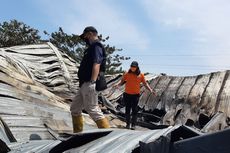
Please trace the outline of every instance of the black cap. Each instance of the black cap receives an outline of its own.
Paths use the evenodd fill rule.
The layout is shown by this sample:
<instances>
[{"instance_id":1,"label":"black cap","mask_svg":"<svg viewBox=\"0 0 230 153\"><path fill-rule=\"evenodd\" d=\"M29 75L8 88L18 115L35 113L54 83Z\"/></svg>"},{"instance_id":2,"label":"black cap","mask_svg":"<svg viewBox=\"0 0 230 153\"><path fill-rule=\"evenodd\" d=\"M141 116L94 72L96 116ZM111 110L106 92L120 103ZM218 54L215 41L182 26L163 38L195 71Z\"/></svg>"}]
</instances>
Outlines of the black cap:
<instances>
[{"instance_id":1,"label":"black cap","mask_svg":"<svg viewBox=\"0 0 230 153\"><path fill-rule=\"evenodd\" d=\"M138 67L138 62L137 61L133 61L131 64L132 67Z\"/></svg>"},{"instance_id":2,"label":"black cap","mask_svg":"<svg viewBox=\"0 0 230 153\"><path fill-rule=\"evenodd\" d=\"M83 38L84 34L88 32L91 32L98 33L95 27L91 26L89 26L85 28L83 32L80 36L80 38Z\"/></svg>"}]
</instances>

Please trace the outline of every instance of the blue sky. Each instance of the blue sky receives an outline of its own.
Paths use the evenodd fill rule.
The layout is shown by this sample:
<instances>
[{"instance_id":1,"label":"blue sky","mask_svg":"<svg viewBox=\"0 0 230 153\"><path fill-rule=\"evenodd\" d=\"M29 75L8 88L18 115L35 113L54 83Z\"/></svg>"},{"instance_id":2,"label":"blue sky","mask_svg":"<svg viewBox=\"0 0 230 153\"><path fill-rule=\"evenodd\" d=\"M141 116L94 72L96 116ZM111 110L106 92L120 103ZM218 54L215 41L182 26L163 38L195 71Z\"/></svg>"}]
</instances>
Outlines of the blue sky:
<instances>
[{"instance_id":1,"label":"blue sky","mask_svg":"<svg viewBox=\"0 0 230 153\"><path fill-rule=\"evenodd\" d=\"M142 72L148 72L156 74L165 73L169 75L180 76L195 75L202 74L230 69L230 22L229 18L230 10L230 0L135 0L79 0L1 0L0 11L0 22L7 21L15 19L24 23L41 31L45 30L51 33L58 30L58 27L62 27L68 34L80 34L83 30L85 26L94 25L103 36L110 36L108 43L124 50L118 54L131 57L131 60L122 63L122 67L127 70L132 60L138 61Z\"/></svg>"}]
</instances>

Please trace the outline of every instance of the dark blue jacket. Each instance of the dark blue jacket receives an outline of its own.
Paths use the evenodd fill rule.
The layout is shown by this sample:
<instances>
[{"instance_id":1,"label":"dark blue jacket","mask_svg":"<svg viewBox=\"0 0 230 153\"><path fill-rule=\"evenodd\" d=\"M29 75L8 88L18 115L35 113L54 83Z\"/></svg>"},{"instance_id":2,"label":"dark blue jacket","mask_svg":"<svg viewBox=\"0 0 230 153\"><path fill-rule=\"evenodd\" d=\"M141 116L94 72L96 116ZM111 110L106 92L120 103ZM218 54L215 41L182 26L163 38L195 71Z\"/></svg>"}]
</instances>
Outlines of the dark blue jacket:
<instances>
[{"instance_id":1,"label":"dark blue jacket","mask_svg":"<svg viewBox=\"0 0 230 153\"><path fill-rule=\"evenodd\" d=\"M106 68L106 55L105 50L103 46L100 42L97 41L93 43L85 50L83 58L80 64L80 66L78 72L78 76L80 84L80 86L85 82L87 82L91 80L91 79L93 64L98 62L95 61L96 58L97 60L98 53L96 52L100 51L96 49L98 46L101 47L103 54L103 58L104 59L98 60L102 62L97 64L101 64L100 67L100 72L105 72Z\"/></svg>"}]
</instances>

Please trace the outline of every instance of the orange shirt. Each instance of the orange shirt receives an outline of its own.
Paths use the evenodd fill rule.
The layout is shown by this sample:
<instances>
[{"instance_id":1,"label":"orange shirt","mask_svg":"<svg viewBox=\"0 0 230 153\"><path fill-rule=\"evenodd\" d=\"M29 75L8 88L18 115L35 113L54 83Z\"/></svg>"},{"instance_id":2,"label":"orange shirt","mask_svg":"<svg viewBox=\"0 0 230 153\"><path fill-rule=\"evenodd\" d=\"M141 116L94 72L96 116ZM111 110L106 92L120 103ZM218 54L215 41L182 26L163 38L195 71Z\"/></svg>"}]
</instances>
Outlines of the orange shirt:
<instances>
[{"instance_id":1,"label":"orange shirt","mask_svg":"<svg viewBox=\"0 0 230 153\"><path fill-rule=\"evenodd\" d=\"M139 74L138 76L132 73L128 73L126 72L123 76L123 81L126 81L125 86L125 93L130 94L140 94L140 83L143 82L141 83L146 83L146 81L143 73Z\"/></svg>"}]
</instances>

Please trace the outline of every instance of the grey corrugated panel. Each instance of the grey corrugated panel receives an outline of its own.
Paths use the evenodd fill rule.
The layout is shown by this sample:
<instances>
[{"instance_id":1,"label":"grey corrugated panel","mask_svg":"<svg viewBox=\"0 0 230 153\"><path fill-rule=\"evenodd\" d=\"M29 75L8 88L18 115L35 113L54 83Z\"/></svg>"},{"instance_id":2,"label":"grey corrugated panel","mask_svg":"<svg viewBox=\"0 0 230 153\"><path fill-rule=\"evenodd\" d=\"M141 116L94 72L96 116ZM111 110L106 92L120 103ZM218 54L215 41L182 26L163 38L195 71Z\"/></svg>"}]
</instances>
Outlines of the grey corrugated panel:
<instances>
[{"instance_id":1,"label":"grey corrugated panel","mask_svg":"<svg viewBox=\"0 0 230 153\"><path fill-rule=\"evenodd\" d=\"M224 129L228 127L229 127L228 123L226 123L226 121L227 119L228 121L227 116L225 113L221 112L217 112L212 118L201 130L204 132L214 132L218 129L221 130L219 129Z\"/></svg>"},{"instance_id":2,"label":"grey corrugated panel","mask_svg":"<svg viewBox=\"0 0 230 153\"><path fill-rule=\"evenodd\" d=\"M228 118L230 113L230 104L229 100L230 94L230 90L229 86L230 82L230 75L229 71L225 71L221 72L215 72L208 74L204 74L196 76L179 77L163 75L164 76L159 76L151 81L149 85L157 91L157 95L156 97L152 94L146 91L141 94L140 100L138 106L144 111L151 113L154 115L154 111L159 111L164 112L167 114L162 114L160 122L156 122L155 124L173 125L178 124L185 124L194 125L198 128L202 129L204 125L200 125L200 116L205 115L210 120L213 116L219 112L223 112ZM122 95L124 88L117 90L109 88L107 94L105 95L116 106L118 104L113 102L118 100ZM212 126L216 129L206 129L208 133L214 130L217 131L221 129L224 129L227 124L227 118L223 118L222 126ZM114 80L114 84L118 82L118 80ZM142 88L141 91L146 90L145 88Z\"/></svg>"},{"instance_id":3,"label":"grey corrugated panel","mask_svg":"<svg viewBox=\"0 0 230 153\"><path fill-rule=\"evenodd\" d=\"M55 89L59 90L59 88L53 88L61 84L66 85L61 87L61 88L66 90L62 92L56 92L60 96L66 99L72 99L75 90L78 89L78 84L73 80L77 80L77 68L78 64L64 52L54 47L49 47L51 46L46 43L42 44L32 45L26 45L10 47L0 49L4 52L4 56L8 58L12 61L17 65L18 69L20 68L34 80L41 83L45 85L48 90L49 90L55 93ZM64 73L64 68L66 71L71 70L71 74ZM68 81L66 81L66 75L70 76L69 77ZM58 55L54 53L54 50L58 51ZM52 72L61 72L54 75Z\"/></svg>"},{"instance_id":4,"label":"grey corrugated panel","mask_svg":"<svg viewBox=\"0 0 230 153\"><path fill-rule=\"evenodd\" d=\"M16 99L0 97L0 105L2 116L1 114L2 117L9 126L15 136L17 140L29 140L31 134L35 134L39 135L42 139L51 139L52 137L44 126L44 122L45 123L52 121L54 124L56 120L56 125L60 131L65 132L71 132L72 130L71 116L69 110L65 108L56 106L54 105L48 105L44 103L25 102ZM58 124L61 123L57 121L62 121L66 123L66 127L69 127L69 130L67 130L62 126L60 126L65 124Z\"/></svg>"},{"instance_id":5,"label":"grey corrugated panel","mask_svg":"<svg viewBox=\"0 0 230 153\"><path fill-rule=\"evenodd\" d=\"M156 84L155 88L154 88L157 93L157 97L155 97L155 96L151 94L149 98L147 100L145 106L144 104L144 109L147 110L155 110L153 109L157 108L158 104L160 101L161 96L164 91L166 90L169 83L172 78L173 77L167 76L161 76L159 79L158 83Z\"/></svg>"},{"instance_id":6,"label":"grey corrugated panel","mask_svg":"<svg viewBox=\"0 0 230 153\"><path fill-rule=\"evenodd\" d=\"M169 127L169 128L158 130L141 131L125 130L114 130L109 134L105 136L100 138L80 147L66 151L66 153L74 153L79 152L90 153L94 152L107 153L131 153L133 149L134 149L139 146L139 141L146 142L150 142L155 140L161 136L166 135L178 127Z\"/></svg>"},{"instance_id":7,"label":"grey corrugated panel","mask_svg":"<svg viewBox=\"0 0 230 153\"><path fill-rule=\"evenodd\" d=\"M25 45L21 45L10 47L11 48L18 50L29 49L33 49L31 50L39 48L40 49L48 49L49 48L47 44L43 43L41 44L37 44ZM9 49L7 48L6 48L4 49Z\"/></svg>"},{"instance_id":8,"label":"grey corrugated panel","mask_svg":"<svg viewBox=\"0 0 230 153\"><path fill-rule=\"evenodd\" d=\"M49 153L50 149L51 149L55 146L61 142L62 141L56 140L36 140L32 141L26 141L18 143L14 143L8 144L8 147L12 150L8 153L33 153L31 152L36 153Z\"/></svg>"},{"instance_id":9,"label":"grey corrugated panel","mask_svg":"<svg viewBox=\"0 0 230 153\"><path fill-rule=\"evenodd\" d=\"M199 104L201 108L201 112L207 114L209 116L214 114L215 106L217 101L217 97L220 89L223 83L223 79L226 73L226 71L222 71L224 72L220 72L212 73L209 84L208 84L201 100L200 104Z\"/></svg>"}]
</instances>

